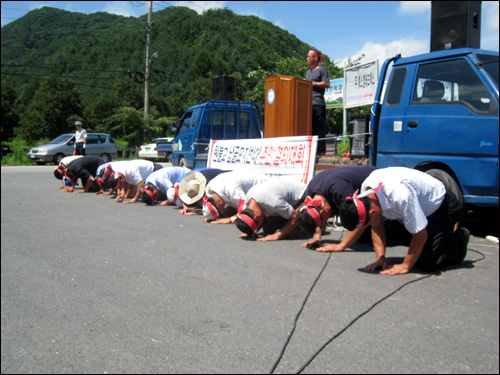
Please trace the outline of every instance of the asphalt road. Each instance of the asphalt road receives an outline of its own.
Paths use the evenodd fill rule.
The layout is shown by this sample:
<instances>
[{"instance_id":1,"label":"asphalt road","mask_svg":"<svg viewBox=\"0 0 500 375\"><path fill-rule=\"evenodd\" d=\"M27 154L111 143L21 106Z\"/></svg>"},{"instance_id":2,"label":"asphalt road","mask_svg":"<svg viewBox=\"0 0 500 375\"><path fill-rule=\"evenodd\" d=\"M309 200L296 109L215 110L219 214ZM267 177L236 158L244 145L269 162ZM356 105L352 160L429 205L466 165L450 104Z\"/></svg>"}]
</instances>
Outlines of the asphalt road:
<instances>
[{"instance_id":1,"label":"asphalt road","mask_svg":"<svg viewBox=\"0 0 500 375\"><path fill-rule=\"evenodd\" d=\"M52 173L54 166L1 167L1 373L270 373L458 373L499 373L499 247L483 238L472 236L466 260L457 267L434 274L421 273L416 270L406 275L392 277L362 272L360 268L373 261L374 253L367 247L356 246L354 251L326 254L300 248L303 239L263 243L239 239L239 231L231 225L217 226L201 222L201 217L178 215L176 208L114 203L110 198L88 194L63 193ZM397 262L406 254L405 247L388 248L389 261ZM324 241L338 241L345 233L331 228Z\"/></svg>"}]
</instances>

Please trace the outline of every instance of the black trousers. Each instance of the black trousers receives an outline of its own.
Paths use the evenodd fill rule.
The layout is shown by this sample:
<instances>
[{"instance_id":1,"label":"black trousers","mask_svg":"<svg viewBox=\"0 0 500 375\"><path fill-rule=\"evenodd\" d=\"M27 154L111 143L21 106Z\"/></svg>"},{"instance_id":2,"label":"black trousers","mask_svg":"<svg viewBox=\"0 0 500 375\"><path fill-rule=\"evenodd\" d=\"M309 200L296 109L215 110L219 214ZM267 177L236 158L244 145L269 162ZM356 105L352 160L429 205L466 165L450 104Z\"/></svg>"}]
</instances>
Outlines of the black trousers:
<instances>
[{"instance_id":1,"label":"black trousers","mask_svg":"<svg viewBox=\"0 0 500 375\"><path fill-rule=\"evenodd\" d=\"M443 201L439 209L428 218L428 223L427 227L428 239L416 264L418 268L424 271L431 271L437 268L457 264L463 259L463 255L460 259L464 239L461 231L454 231L455 224L458 222L461 212L461 208L458 201L454 195L447 192Z\"/></svg>"},{"instance_id":2,"label":"black trousers","mask_svg":"<svg viewBox=\"0 0 500 375\"><path fill-rule=\"evenodd\" d=\"M84 143L76 143L76 154L74 155L81 155L85 156L86 155L84 145Z\"/></svg>"},{"instance_id":3,"label":"black trousers","mask_svg":"<svg viewBox=\"0 0 500 375\"><path fill-rule=\"evenodd\" d=\"M326 154L326 142L324 139L326 137L326 107L321 105L312 105L312 134L317 135L319 139L323 139L318 142L317 154Z\"/></svg>"},{"instance_id":4,"label":"black trousers","mask_svg":"<svg viewBox=\"0 0 500 375\"><path fill-rule=\"evenodd\" d=\"M428 237L421 254L415 265L418 268L423 271L431 271L441 267L458 264L463 260L463 248L465 239L461 231L454 231L455 225L458 221L460 217L462 208L454 195L447 192L443 201L439 209L427 218L428 224L426 228ZM402 223L398 221L393 220L391 221L384 221L384 225L386 232L387 246L409 246L412 236L406 229Z\"/></svg>"}]
</instances>

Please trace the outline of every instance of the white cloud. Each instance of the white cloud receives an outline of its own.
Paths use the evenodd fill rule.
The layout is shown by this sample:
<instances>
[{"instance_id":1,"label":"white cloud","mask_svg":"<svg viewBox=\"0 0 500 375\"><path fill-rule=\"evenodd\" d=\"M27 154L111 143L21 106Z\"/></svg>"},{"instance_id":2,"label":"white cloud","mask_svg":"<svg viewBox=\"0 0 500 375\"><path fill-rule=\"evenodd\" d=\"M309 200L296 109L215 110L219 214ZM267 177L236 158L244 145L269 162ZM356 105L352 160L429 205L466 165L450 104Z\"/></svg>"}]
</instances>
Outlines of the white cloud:
<instances>
[{"instance_id":1,"label":"white cloud","mask_svg":"<svg viewBox=\"0 0 500 375\"><path fill-rule=\"evenodd\" d=\"M127 17L134 16L132 17L137 17L147 12L147 7L145 11L143 7L133 7L130 2L118 1L111 1L107 2L102 11L112 14L119 15Z\"/></svg>"},{"instance_id":2,"label":"white cloud","mask_svg":"<svg viewBox=\"0 0 500 375\"><path fill-rule=\"evenodd\" d=\"M275 21L274 25L279 27L284 30L286 30L284 26L284 23L280 20L279 19Z\"/></svg>"},{"instance_id":3,"label":"white cloud","mask_svg":"<svg viewBox=\"0 0 500 375\"><path fill-rule=\"evenodd\" d=\"M28 6L30 11L32 10L41 8L45 6L51 7L55 7L54 6L51 2L31 2L27 4L29 5Z\"/></svg>"},{"instance_id":4,"label":"white cloud","mask_svg":"<svg viewBox=\"0 0 500 375\"><path fill-rule=\"evenodd\" d=\"M496 1L484 1L482 8L482 14L483 22L486 21L487 31L490 32L497 32L498 34L499 28L499 3Z\"/></svg>"},{"instance_id":5,"label":"white cloud","mask_svg":"<svg viewBox=\"0 0 500 375\"><path fill-rule=\"evenodd\" d=\"M429 1L401 1L400 4L398 11L401 13L410 13L414 14L417 13L421 13L431 9L431 2Z\"/></svg>"},{"instance_id":6,"label":"white cloud","mask_svg":"<svg viewBox=\"0 0 500 375\"><path fill-rule=\"evenodd\" d=\"M488 50L499 51L499 3L496 1L482 1L482 8L481 17L482 21L481 32L481 48Z\"/></svg>"},{"instance_id":7,"label":"white cloud","mask_svg":"<svg viewBox=\"0 0 500 375\"><path fill-rule=\"evenodd\" d=\"M360 51L357 51L353 56L349 57L354 60L365 53L365 57L360 61L364 63L376 60L379 60L379 68L385 60L398 54L402 54L402 57L407 57L429 52L429 41L425 40L417 40L413 38L406 38L404 39L398 40L385 44L381 44L372 42L368 42L364 44ZM348 61L348 57L345 57L335 62L338 67L344 67Z\"/></svg>"},{"instance_id":8,"label":"white cloud","mask_svg":"<svg viewBox=\"0 0 500 375\"><path fill-rule=\"evenodd\" d=\"M178 1L171 4L174 6L184 6L196 11L199 14L203 13L205 10L212 9L217 9L224 8L227 2L223 1Z\"/></svg>"}]
</instances>

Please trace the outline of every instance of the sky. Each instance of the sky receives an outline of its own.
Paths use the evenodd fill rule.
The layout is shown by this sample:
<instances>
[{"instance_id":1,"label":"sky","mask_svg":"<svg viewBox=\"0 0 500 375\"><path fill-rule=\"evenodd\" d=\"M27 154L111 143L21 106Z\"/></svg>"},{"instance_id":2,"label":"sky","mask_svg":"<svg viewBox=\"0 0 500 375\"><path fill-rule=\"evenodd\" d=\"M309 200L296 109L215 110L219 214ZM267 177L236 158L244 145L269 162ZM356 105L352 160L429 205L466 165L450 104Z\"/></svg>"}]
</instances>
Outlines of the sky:
<instances>
[{"instance_id":1,"label":"sky","mask_svg":"<svg viewBox=\"0 0 500 375\"><path fill-rule=\"evenodd\" d=\"M253 15L266 20L287 31L330 57L339 67L343 67L348 58L355 59L364 53L363 63L379 59L380 67L385 59L401 53L403 57L429 52L430 44L431 1L264 1L153 1L153 12L172 6L186 6L200 13L210 8L227 8L240 15ZM1 1L1 27L33 10L45 6L49 6L69 11L88 14L101 11L119 15L136 17L147 14L149 1ZM499 52L499 1L482 1L481 34L481 48Z\"/></svg>"}]
</instances>

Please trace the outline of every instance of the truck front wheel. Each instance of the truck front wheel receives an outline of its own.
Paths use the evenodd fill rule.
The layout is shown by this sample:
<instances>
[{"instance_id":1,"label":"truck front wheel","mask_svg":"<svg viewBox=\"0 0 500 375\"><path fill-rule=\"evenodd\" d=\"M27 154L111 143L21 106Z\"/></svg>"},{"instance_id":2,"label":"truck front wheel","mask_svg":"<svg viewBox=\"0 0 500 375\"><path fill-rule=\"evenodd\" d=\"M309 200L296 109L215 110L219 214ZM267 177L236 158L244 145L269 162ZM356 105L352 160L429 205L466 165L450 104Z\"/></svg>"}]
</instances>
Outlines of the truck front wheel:
<instances>
[{"instance_id":1,"label":"truck front wheel","mask_svg":"<svg viewBox=\"0 0 500 375\"><path fill-rule=\"evenodd\" d=\"M187 163L185 158L183 157L182 156L179 160L178 165L180 167L187 167Z\"/></svg>"},{"instance_id":2,"label":"truck front wheel","mask_svg":"<svg viewBox=\"0 0 500 375\"><path fill-rule=\"evenodd\" d=\"M460 213L458 222L461 222L463 220L465 212L465 206L462 192L456 180L446 172L442 170L438 169L431 169L425 172L442 182L445 186L448 193L456 197L457 201L458 201Z\"/></svg>"}]
</instances>

